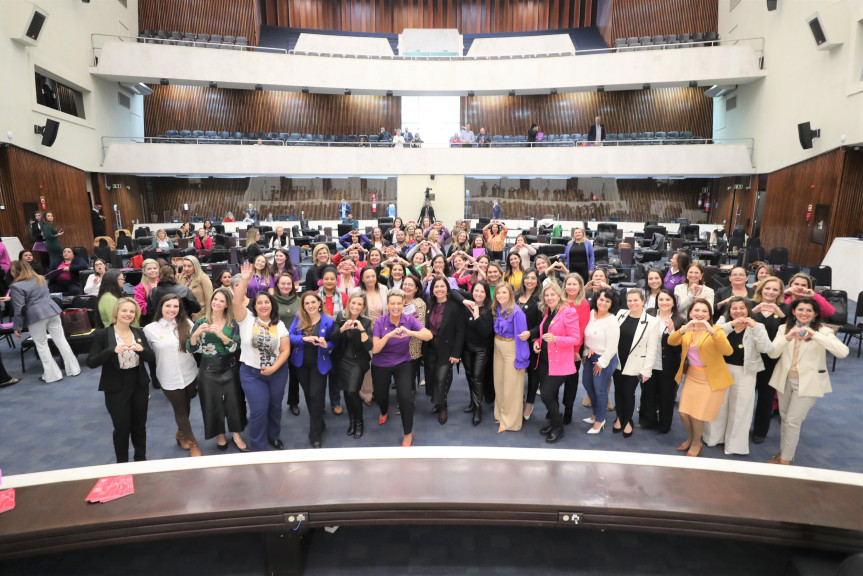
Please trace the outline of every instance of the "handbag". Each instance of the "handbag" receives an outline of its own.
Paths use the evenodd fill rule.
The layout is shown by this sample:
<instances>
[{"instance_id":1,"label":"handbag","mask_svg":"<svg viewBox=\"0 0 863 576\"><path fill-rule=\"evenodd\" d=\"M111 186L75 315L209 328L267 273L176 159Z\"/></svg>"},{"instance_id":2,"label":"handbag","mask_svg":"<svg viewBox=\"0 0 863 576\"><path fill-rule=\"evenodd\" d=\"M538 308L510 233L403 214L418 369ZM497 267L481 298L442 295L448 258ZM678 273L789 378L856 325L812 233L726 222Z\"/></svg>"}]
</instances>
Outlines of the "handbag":
<instances>
[{"instance_id":1,"label":"handbag","mask_svg":"<svg viewBox=\"0 0 863 576\"><path fill-rule=\"evenodd\" d=\"M70 336L89 333L93 330L89 318L88 310L81 308L69 308L61 312L60 317L65 336Z\"/></svg>"}]
</instances>

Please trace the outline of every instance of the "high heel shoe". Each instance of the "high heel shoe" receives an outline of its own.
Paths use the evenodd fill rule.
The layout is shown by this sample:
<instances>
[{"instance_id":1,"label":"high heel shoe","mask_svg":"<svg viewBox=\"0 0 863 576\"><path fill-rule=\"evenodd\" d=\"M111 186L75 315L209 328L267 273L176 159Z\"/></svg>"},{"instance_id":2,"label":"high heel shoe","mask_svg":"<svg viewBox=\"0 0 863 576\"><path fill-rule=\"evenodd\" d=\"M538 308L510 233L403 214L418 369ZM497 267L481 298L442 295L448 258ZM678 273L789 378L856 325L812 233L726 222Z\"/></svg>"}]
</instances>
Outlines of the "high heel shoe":
<instances>
[{"instance_id":1,"label":"high heel shoe","mask_svg":"<svg viewBox=\"0 0 863 576\"><path fill-rule=\"evenodd\" d=\"M412 445L413 435L414 434L410 433L403 438L402 447L411 447Z\"/></svg>"},{"instance_id":2,"label":"high heel shoe","mask_svg":"<svg viewBox=\"0 0 863 576\"><path fill-rule=\"evenodd\" d=\"M593 416L590 417L582 419L584 423L593 424L595 421L595 417Z\"/></svg>"},{"instance_id":3,"label":"high heel shoe","mask_svg":"<svg viewBox=\"0 0 863 576\"><path fill-rule=\"evenodd\" d=\"M446 407L444 407L439 410L438 416L438 420L440 424L441 425L445 425L447 423L448 419L448 412Z\"/></svg>"},{"instance_id":4,"label":"high heel shoe","mask_svg":"<svg viewBox=\"0 0 863 576\"><path fill-rule=\"evenodd\" d=\"M197 441L193 441L191 442L190 443L190 456L193 457L200 457L202 454Z\"/></svg>"},{"instance_id":5,"label":"high heel shoe","mask_svg":"<svg viewBox=\"0 0 863 576\"><path fill-rule=\"evenodd\" d=\"M679 445L676 449L678 451L688 451L691 444L687 444L684 442Z\"/></svg>"},{"instance_id":6,"label":"high heel shoe","mask_svg":"<svg viewBox=\"0 0 863 576\"><path fill-rule=\"evenodd\" d=\"M481 406L477 406L477 407L473 414L472 420L472 424L473 426L477 426L481 423L482 419L482 411Z\"/></svg>"},{"instance_id":7,"label":"high heel shoe","mask_svg":"<svg viewBox=\"0 0 863 576\"><path fill-rule=\"evenodd\" d=\"M379 417L379 425L382 425L386 423L388 418L388 414L389 410L385 414L381 414Z\"/></svg>"},{"instance_id":8,"label":"high heel shoe","mask_svg":"<svg viewBox=\"0 0 863 576\"><path fill-rule=\"evenodd\" d=\"M612 424L612 433L617 434L617 433L621 433L623 429L623 427L614 427Z\"/></svg>"},{"instance_id":9,"label":"high heel shoe","mask_svg":"<svg viewBox=\"0 0 863 576\"><path fill-rule=\"evenodd\" d=\"M702 443L699 448L698 452L695 454L691 454L688 450L685 455L689 457L698 457L702 454L703 450L703 443Z\"/></svg>"},{"instance_id":10,"label":"high heel shoe","mask_svg":"<svg viewBox=\"0 0 863 576\"><path fill-rule=\"evenodd\" d=\"M191 442L187 441L182 435L180 431L178 430L175 435L176 440L179 446L185 450L189 450L191 447Z\"/></svg>"},{"instance_id":11,"label":"high heel shoe","mask_svg":"<svg viewBox=\"0 0 863 576\"><path fill-rule=\"evenodd\" d=\"M599 428L596 428L592 427L588 429L587 434L594 435L599 434L603 429L605 425L605 421L602 421Z\"/></svg>"},{"instance_id":12,"label":"high heel shoe","mask_svg":"<svg viewBox=\"0 0 863 576\"><path fill-rule=\"evenodd\" d=\"M245 453L250 451L249 446L243 441L242 437L236 434L233 441L238 450ZM240 442L243 442L241 447ZM237 441L239 437L239 442Z\"/></svg>"},{"instance_id":13,"label":"high heel shoe","mask_svg":"<svg viewBox=\"0 0 863 576\"><path fill-rule=\"evenodd\" d=\"M622 434L623 436L623 438L630 438L632 435L634 431L634 426L633 428L631 424L628 425L632 428L629 433L624 430Z\"/></svg>"}]
</instances>

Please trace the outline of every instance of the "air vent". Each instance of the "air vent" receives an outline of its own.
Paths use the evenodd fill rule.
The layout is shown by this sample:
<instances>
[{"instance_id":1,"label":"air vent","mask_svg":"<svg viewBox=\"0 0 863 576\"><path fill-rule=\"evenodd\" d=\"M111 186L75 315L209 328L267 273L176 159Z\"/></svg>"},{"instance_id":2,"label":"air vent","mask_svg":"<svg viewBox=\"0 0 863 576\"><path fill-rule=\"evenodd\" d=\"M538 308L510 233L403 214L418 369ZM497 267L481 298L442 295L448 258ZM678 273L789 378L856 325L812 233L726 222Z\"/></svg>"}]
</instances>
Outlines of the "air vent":
<instances>
[{"instance_id":1,"label":"air vent","mask_svg":"<svg viewBox=\"0 0 863 576\"><path fill-rule=\"evenodd\" d=\"M726 105L726 110L729 111L735 109L737 106L737 95L727 98Z\"/></svg>"},{"instance_id":2,"label":"air vent","mask_svg":"<svg viewBox=\"0 0 863 576\"><path fill-rule=\"evenodd\" d=\"M127 95L121 92L118 92L118 101L119 105L125 108L131 109L131 98Z\"/></svg>"}]
</instances>

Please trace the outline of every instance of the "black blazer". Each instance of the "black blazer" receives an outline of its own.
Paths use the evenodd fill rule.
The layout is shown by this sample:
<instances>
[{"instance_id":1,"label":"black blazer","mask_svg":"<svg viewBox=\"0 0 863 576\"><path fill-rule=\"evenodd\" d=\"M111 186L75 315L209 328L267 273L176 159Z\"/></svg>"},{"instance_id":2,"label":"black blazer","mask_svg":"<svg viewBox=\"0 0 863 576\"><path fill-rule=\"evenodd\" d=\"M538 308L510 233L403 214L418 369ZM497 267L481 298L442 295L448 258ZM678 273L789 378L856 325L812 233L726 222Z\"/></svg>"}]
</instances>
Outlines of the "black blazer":
<instances>
[{"instance_id":1,"label":"black blazer","mask_svg":"<svg viewBox=\"0 0 863 576\"><path fill-rule=\"evenodd\" d=\"M596 123L590 125L588 136L588 141L595 141L596 137ZM600 123L601 131L601 140L606 140L606 130L604 124Z\"/></svg>"},{"instance_id":2,"label":"black blazer","mask_svg":"<svg viewBox=\"0 0 863 576\"><path fill-rule=\"evenodd\" d=\"M668 334L664 332L661 336L662 371L667 374L676 375L681 359L682 348L680 345L676 346L672 346L668 344ZM676 331L684 324L684 320L679 314L672 317L674 327ZM658 313L655 308L647 311L650 315L657 317Z\"/></svg>"},{"instance_id":3,"label":"black blazer","mask_svg":"<svg viewBox=\"0 0 863 576\"><path fill-rule=\"evenodd\" d=\"M434 339L435 347L438 354L438 365L448 364L451 357L460 359L464 343L465 325L464 306L449 296L445 305L439 333ZM427 302L425 325L428 328L434 302L433 295ZM424 351L429 343L424 343Z\"/></svg>"},{"instance_id":4,"label":"black blazer","mask_svg":"<svg viewBox=\"0 0 863 576\"><path fill-rule=\"evenodd\" d=\"M716 290L714 300L716 304L732 296L732 287L730 286L725 286ZM724 315L726 311L726 306L721 307L715 306L713 321L716 322L720 316ZM754 286L752 287L747 287L748 298L751 299L754 295Z\"/></svg>"},{"instance_id":5,"label":"black blazer","mask_svg":"<svg viewBox=\"0 0 863 576\"><path fill-rule=\"evenodd\" d=\"M87 359L87 364L91 369L102 365L102 372L99 384L99 391L112 392L122 389L123 380L121 376L118 357L115 351L117 343L113 327L98 330L94 333L92 347ZM150 379L144 365L149 362L155 362L155 354L151 348L141 328L131 327L136 342L142 345L143 349L139 354L139 363L137 369L139 385L146 386L150 383Z\"/></svg>"},{"instance_id":6,"label":"black blazer","mask_svg":"<svg viewBox=\"0 0 863 576\"><path fill-rule=\"evenodd\" d=\"M373 328L371 320L363 316L358 319L368 336L367 342L361 342L361 330L353 329L342 332L340 331L346 320L342 311L336 315L331 340L337 345L332 354L339 360L354 360L362 367L363 371L368 370L370 366L370 352L373 346Z\"/></svg>"}]
</instances>

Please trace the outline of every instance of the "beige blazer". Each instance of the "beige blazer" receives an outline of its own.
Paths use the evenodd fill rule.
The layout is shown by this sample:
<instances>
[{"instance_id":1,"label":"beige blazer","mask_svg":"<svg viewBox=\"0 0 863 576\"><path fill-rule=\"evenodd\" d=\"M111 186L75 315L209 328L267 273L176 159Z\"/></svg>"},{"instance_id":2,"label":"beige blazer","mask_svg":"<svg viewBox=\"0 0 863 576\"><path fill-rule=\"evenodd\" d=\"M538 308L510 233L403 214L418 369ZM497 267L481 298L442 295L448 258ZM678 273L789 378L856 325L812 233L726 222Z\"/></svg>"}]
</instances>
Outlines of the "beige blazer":
<instances>
[{"instance_id":1,"label":"beige blazer","mask_svg":"<svg viewBox=\"0 0 863 576\"><path fill-rule=\"evenodd\" d=\"M830 351L836 358L844 358L850 353L847 346L839 340L831 329L823 326L810 340L801 341L797 364L797 368L799 375L799 388L798 395L806 397L821 397L825 394L832 392L825 352ZM772 358L779 358L769 384L780 392L784 392L788 373L792 362L795 340L786 340L786 327L781 325L773 342L773 350L768 354Z\"/></svg>"}]
</instances>

